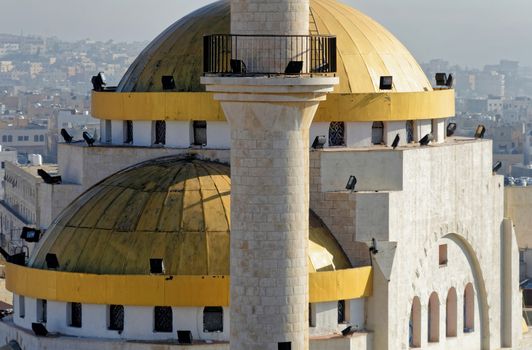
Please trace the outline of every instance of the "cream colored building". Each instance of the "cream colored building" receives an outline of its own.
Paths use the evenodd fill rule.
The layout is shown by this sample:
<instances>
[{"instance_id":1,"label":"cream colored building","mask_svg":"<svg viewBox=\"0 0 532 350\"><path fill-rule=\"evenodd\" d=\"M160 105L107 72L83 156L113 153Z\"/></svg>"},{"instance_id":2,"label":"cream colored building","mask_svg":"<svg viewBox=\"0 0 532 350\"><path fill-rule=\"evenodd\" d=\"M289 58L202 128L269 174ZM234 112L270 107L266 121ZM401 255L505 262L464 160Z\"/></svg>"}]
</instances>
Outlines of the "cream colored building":
<instances>
[{"instance_id":1,"label":"cream colored building","mask_svg":"<svg viewBox=\"0 0 532 350\"><path fill-rule=\"evenodd\" d=\"M0 339L17 340L23 349L262 349L266 350L445 349L523 349L518 249L511 219L504 216L504 178L493 174L492 141L482 139L446 137L446 119L454 115L454 90L435 90L412 56L392 34L363 14L334 0L232 1L222 0L207 6L176 22L154 40L131 66L116 89L92 93L92 114L101 120L101 142L92 148L81 144L59 144L58 171L66 182L84 192L58 214L24 266L7 264L7 288L14 293L14 314L0 322ZM36 337L30 329L38 322L57 337ZM289 61L302 61L302 75L283 71ZM230 66L229 58L245 61L248 72ZM310 147L318 135L325 136L324 149ZM193 345L177 345L188 333L195 339ZM394 79L390 87L381 84L381 76ZM352 175L358 180L350 190L345 186ZM290 40L301 40L299 48L287 47ZM422 146L419 141L430 133L433 140ZM201 37L211 33L234 33L227 35ZM238 54L232 40L241 40ZM232 53L221 58L215 52ZM206 69L201 81L203 57ZM397 147L390 147L398 134Z\"/></svg>"}]
</instances>

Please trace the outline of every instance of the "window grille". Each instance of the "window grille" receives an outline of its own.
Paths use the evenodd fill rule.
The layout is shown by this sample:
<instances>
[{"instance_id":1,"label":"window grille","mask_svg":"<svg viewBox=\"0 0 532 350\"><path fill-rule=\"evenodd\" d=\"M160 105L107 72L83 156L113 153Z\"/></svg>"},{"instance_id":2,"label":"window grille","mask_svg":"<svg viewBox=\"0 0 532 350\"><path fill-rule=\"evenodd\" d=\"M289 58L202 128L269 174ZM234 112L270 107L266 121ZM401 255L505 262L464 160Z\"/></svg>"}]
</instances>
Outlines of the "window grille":
<instances>
[{"instance_id":1,"label":"window grille","mask_svg":"<svg viewBox=\"0 0 532 350\"><path fill-rule=\"evenodd\" d=\"M111 330L115 330L120 331L124 329L124 307L121 305L110 305L109 308L109 329Z\"/></svg>"},{"instance_id":2,"label":"window grille","mask_svg":"<svg viewBox=\"0 0 532 350\"><path fill-rule=\"evenodd\" d=\"M414 141L414 123L412 120L408 120L406 123L406 129L407 139L407 143L410 143Z\"/></svg>"},{"instance_id":3,"label":"window grille","mask_svg":"<svg viewBox=\"0 0 532 350\"><path fill-rule=\"evenodd\" d=\"M344 323L346 321L345 312L345 300L341 300L339 301L338 302L338 324Z\"/></svg>"},{"instance_id":4,"label":"window grille","mask_svg":"<svg viewBox=\"0 0 532 350\"><path fill-rule=\"evenodd\" d=\"M381 122L373 122L372 127L372 144L373 144L377 145L382 143L383 142L384 128L384 124Z\"/></svg>"},{"instance_id":5,"label":"window grille","mask_svg":"<svg viewBox=\"0 0 532 350\"><path fill-rule=\"evenodd\" d=\"M172 311L171 307L166 307L156 306L154 309L154 332L173 332L172 315Z\"/></svg>"},{"instance_id":6,"label":"window grille","mask_svg":"<svg viewBox=\"0 0 532 350\"><path fill-rule=\"evenodd\" d=\"M329 128L329 146L344 146L345 144L345 126L343 122L331 122Z\"/></svg>"},{"instance_id":7,"label":"window grille","mask_svg":"<svg viewBox=\"0 0 532 350\"><path fill-rule=\"evenodd\" d=\"M70 326L72 327L81 328L82 324L82 304L78 303L71 303L70 306L70 315L71 317L70 322Z\"/></svg>"},{"instance_id":8,"label":"window grille","mask_svg":"<svg viewBox=\"0 0 532 350\"><path fill-rule=\"evenodd\" d=\"M155 121L155 140L154 144L159 144L164 145L166 140L165 141L166 135L166 125L165 121Z\"/></svg>"},{"instance_id":9,"label":"window grille","mask_svg":"<svg viewBox=\"0 0 532 350\"><path fill-rule=\"evenodd\" d=\"M203 313L203 324L204 332L223 332L223 307L205 307Z\"/></svg>"}]
</instances>

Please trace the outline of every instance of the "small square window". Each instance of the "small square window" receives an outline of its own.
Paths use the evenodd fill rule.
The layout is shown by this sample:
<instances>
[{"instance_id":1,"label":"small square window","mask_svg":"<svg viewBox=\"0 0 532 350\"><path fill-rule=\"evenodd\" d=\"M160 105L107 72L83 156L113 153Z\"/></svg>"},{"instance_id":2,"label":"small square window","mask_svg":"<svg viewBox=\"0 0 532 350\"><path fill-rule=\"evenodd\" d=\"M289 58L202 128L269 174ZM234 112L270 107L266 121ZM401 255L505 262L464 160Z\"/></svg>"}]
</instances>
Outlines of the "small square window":
<instances>
[{"instance_id":1,"label":"small square window","mask_svg":"<svg viewBox=\"0 0 532 350\"><path fill-rule=\"evenodd\" d=\"M446 266L448 261L447 256L447 244L443 244L439 246L439 265L442 266Z\"/></svg>"}]
</instances>

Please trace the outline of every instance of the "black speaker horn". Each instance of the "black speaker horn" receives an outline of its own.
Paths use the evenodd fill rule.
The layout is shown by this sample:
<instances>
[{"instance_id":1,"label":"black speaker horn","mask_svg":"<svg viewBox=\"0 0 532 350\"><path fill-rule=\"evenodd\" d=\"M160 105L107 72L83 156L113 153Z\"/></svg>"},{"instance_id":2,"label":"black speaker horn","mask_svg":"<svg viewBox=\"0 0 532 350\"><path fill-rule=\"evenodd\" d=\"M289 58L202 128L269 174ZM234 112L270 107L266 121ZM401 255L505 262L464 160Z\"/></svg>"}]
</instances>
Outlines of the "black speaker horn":
<instances>
[{"instance_id":1,"label":"black speaker horn","mask_svg":"<svg viewBox=\"0 0 532 350\"><path fill-rule=\"evenodd\" d=\"M42 337L46 337L48 334L49 333L43 323L32 323L32 329L36 336Z\"/></svg>"},{"instance_id":2,"label":"black speaker horn","mask_svg":"<svg viewBox=\"0 0 532 350\"><path fill-rule=\"evenodd\" d=\"M191 344L193 343L193 339L192 334L190 330L178 330L177 333L178 339L178 343L181 344Z\"/></svg>"}]
</instances>

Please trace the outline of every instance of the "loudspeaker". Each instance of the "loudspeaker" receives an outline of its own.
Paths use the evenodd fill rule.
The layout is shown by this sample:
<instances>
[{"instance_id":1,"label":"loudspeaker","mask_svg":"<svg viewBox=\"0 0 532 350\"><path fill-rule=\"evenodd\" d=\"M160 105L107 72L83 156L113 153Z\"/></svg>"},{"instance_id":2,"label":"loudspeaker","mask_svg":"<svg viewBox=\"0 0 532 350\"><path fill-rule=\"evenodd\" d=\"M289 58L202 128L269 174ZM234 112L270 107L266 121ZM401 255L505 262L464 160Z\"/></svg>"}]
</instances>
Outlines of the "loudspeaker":
<instances>
[{"instance_id":1,"label":"loudspeaker","mask_svg":"<svg viewBox=\"0 0 532 350\"><path fill-rule=\"evenodd\" d=\"M164 274L165 271L164 266L163 259L159 258L151 258L150 261L150 273L155 274Z\"/></svg>"},{"instance_id":2,"label":"loudspeaker","mask_svg":"<svg viewBox=\"0 0 532 350\"><path fill-rule=\"evenodd\" d=\"M242 60L232 59L230 61L230 65L232 72L232 73L239 74L244 74L247 72L247 68L245 64Z\"/></svg>"},{"instance_id":3,"label":"loudspeaker","mask_svg":"<svg viewBox=\"0 0 532 350\"><path fill-rule=\"evenodd\" d=\"M447 82L447 74L445 73L436 73L435 75L436 85L439 86L445 86Z\"/></svg>"},{"instance_id":4,"label":"loudspeaker","mask_svg":"<svg viewBox=\"0 0 532 350\"><path fill-rule=\"evenodd\" d=\"M177 333L178 339L178 343L181 344L192 344L193 340L192 334L191 331L187 330L178 330Z\"/></svg>"},{"instance_id":5,"label":"loudspeaker","mask_svg":"<svg viewBox=\"0 0 532 350\"><path fill-rule=\"evenodd\" d=\"M161 80L162 84L163 90L172 90L176 88L176 86L175 81L173 76L162 76Z\"/></svg>"},{"instance_id":6,"label":"loudspeaker","mask_svg":"<svg viewBox=\"0 0 532 350\"><path fill-rule=\"evenodd\" d=\"M324 136L316 136L313 142L311 147L314 149L322 149L324 146L326 142L326 137Z\"/></svg>"},{"instance_id":7,"label":"loudspeaker","mask_svg":"<svg viewBox=\"0 0 532 350\"><path fill-rule=\"evenodd\" d=\"M393 86L393 77L391 76L381 76L380 79L380 87L379 85L380 90L391 90Z\"/></svg>"},{"instance_id":8,"label":"loudspeaker","mask_svg":"<svg viewBox=\"0 0 532 350\"><path fill-rule=\"evenodd\" d=\"M45 326L41 323L32 323L32 329L36 336L39 336L44 337L48 335L48 332Z\"/></svg>"},{"instance_id":9,"label":"loudspeaker","mask_svg":"<svg viewBox=\"0 0 532 350\"><path fill-rule=\"evenodd\" d=\"M303 67L303 61L290 61L287 66L285 70L285 74L301 74Z\"/></svg>"},{"instance_id":10,"label":"loudspeaker","mask_svg":"<svg viewBox=\"0 0 532 350\"><path fill-rule=\"evenodd\" d=\"M57 269L59 266L58 258L57 258L56 254L51 253L47 253L49 254L46 254L45 260L49 269Z\"/></svg>"}]
</instances>

